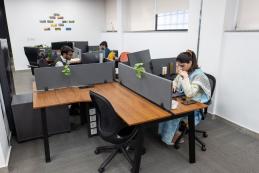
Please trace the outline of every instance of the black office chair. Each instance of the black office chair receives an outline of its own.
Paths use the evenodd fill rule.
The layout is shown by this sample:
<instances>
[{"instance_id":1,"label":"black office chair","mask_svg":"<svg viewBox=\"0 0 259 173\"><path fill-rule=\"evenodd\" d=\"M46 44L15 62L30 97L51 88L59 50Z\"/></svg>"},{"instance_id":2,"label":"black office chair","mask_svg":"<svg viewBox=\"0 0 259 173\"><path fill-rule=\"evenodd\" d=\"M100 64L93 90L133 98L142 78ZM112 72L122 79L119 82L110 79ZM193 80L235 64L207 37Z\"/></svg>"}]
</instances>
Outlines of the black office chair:
<instances>
[{"instance_id":1,"label":"black office chair","mask_svg":"<svg viewBox=\"0 0 259 173\"><path fill-rule=\"evenodd\" d=\"M39 49L38 48L30 47L24 47L24 51L29 63L28 67L32 68L31 69L32 75L34 75L34 68L38 68L39 67L38 62Z\"/></svg>"},{"instance_id":2,"label":"black office chair","mask_svg":"<svg viewBox=\"0 0 259 173\"><path fill-rule=\"evenodd\" d=\"M185 122L181 121L180 124L179 129L181 132L180 136L178 138L175 143L174 147L177 149L179 149L179 142L184 135L188 133L188 127L187 127ZM211 103L211 99L214 93L215 88L216 84L216 80L215 77L209 74L205 73L209 80L211 88L211 97L209 101L204 104L210 105ZM195 135L195 140L201 145L201 149L202 151L206 151L206 144L202 141L196 136ZM206 131L202 130L195 130L196 133L201 133L205 139L208 135ZM202 120L204 120L207 113L207 108L200 110L202 116Z\"/></svg>"},{"instance_id":3,"label":"black office chair","mask_svg":"<svg viewBox=\"0 0 259 173\"><path fill-rule=\"evenodd\" d=\"M114 150L108 157L101 165L98 170L101 173L105 171L105 168L114 157L117 153L122 152L125 157L129 163L133 166L133 162L129 155L127 151L127 149L135 136L136 136L138 131L136 127L127 126L127 124L122 121L116 113L111 104L107 99L100 95L94 92L90 91L90 96L95 107L96 107L97 113L97 122L98 133L100 137L104 140L113 144L115 144L111 146L107 146L97 147L95 151L95 154L99 154L101 152Z\"/></svg>"}]
</instances>

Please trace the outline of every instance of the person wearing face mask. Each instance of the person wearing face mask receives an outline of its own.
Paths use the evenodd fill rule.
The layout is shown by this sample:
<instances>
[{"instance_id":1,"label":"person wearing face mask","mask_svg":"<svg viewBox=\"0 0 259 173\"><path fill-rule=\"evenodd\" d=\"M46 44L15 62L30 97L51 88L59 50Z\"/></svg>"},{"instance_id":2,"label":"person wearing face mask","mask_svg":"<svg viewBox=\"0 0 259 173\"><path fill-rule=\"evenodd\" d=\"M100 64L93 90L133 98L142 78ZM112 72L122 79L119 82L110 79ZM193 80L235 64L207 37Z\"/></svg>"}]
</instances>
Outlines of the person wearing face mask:
<instances>
[{"instance_id":1,"label":"person wearing face mask","mask_svg":"<svg viewBox=\"0 0 259 173\"><path fill-rule=\"evenodd\" d=\"M210 85L209 80L205 74L198 66L196 56L194 52L190 50L188 50L179 54L176 59L176 67L177 75L172 84L172 88L173 92L184 92L185 96L194 100L198 102L205 103L210 99L211 95L211 89ZM182 117L184 118L180 118L160 123L159 126L158 132L161 136L161 140L168 145L173 145L178 138L181 133L176 130L178 130L180 121L181 121L187 117ZM201 115L200 111L195 111L195 126L199 123L201 119Z\"/></svg>"},{"instance_id":2,"label":"person wearing face mask","mask_svg":"<svg viewBox=\"0 0 259 173\"><path fill-rule=\"evenodd\" d=\"M100 48L100 50L104 50L105 52L105 58L108 58L109 53L111 52L109 48L108 49L108 45L106 41L102 41L104 42L101 42L99 46Z\"/></svg>"},{"instance_id":3,"label":"person wearing face mask","mask_svg":"<svg viewBox=\"0 0 259 173\"><path fill-rule=\"evenodd\" d=\"M66 66L64 65L69 65L69 61L72 59L74 50L71 47L67 46L63 46L61 49L61 56L56 59L55 62L55 67Z\"/></svg>"}]
</instances>

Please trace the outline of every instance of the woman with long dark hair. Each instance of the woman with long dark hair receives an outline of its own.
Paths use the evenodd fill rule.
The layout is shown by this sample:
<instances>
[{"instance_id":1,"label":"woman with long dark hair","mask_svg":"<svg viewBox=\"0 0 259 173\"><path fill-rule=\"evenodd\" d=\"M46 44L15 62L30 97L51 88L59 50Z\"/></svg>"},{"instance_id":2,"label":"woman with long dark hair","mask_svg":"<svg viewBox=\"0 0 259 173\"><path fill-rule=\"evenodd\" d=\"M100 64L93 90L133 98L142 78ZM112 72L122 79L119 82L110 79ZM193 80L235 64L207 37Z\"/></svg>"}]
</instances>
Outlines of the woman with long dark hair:
<instances>
[{"instance_id":1,"label":"woman with long dark hair","mask_svg":"<svg viewBox=\"0 0 259 173\"><path fill-rule=\"evenodd\" d=\"M196 56L194 52L190 50L188 50L179 54L176 59L176 70L178 75L173 82L172 88L173 92L177 91L178 92L183 92L187 98L189 98L198 102L205 103L210 99L211 95L211 89L210 85L209 80L203 71L198 67ZM179 125L180 121L184 120L184 118L180 118L160 123L158 132L161 136L162 141L168 145L173 145L179 136L181 132L177 132ZM200 111L195 111L195 126L199 123L201 119L201 115Z\"/></svg>"}]
</instances>

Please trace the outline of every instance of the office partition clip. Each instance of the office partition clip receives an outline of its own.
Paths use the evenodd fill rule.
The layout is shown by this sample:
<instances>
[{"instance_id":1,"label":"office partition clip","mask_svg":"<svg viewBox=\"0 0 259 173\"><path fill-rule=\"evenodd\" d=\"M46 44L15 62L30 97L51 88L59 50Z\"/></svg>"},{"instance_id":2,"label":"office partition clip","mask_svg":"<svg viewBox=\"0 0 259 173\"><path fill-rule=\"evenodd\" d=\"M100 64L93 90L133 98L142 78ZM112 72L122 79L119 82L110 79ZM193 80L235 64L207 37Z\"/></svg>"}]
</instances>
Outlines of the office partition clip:
<instances>
[{"instance_id":1,"label":"office partition clip","mask_svg":"<svg viewBox=\"0 0 259 173\"><path fill-rule=\"evenodd\" d=\"M159 105L163 108L165 108L163 103L162 103Z\"/></svg>"}]
</instances>

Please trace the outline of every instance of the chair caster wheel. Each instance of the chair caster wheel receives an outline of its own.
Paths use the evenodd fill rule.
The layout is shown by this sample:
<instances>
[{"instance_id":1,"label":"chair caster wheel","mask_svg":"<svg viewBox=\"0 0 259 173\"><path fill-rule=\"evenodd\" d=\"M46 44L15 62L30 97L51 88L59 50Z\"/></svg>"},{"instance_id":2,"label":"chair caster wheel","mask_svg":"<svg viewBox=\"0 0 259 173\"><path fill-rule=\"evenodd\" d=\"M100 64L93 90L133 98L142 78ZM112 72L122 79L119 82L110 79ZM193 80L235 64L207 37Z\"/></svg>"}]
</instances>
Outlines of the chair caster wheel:
<instances>
[{"instance_id":1,"label":"chair caster wheel","mask_svg":"<svg viewBox=\"0 0 259 173\"><path fill-rule=\"evenodd\" d=\"M99 168L98 171L100 173L102 173L106 170L103 168Z\"/></svg>"},{"instance_id":2,"label":"chair caster wheel","mask_svg":"<svg viewBox=\"0 0 259 173\"><path fill-rule=\"evenodd\" d=\"M97 149L96 148L94 152L96 155L100 153L101 152Z\"/></svg>"},{"instance_id":3,"label":"chair caster wheel","mask_svg":"<svg viewBox=\"0 0 259 173\"><path fill-rule=\"evenodd\" d=\"M201 149L202 151L206 151L206 146L202 146Z\"/></svg>"},{"instance_id":4,"label":"chair caster wheel","mask_svg":"<svg viewBox=\"0 0 259 173\"><path fill-rule=\"evenodd\" d=\"M175 144L174 147L175 149L179 149L181 147L177 144Z\"/></svg>"},{"instance_id":5,"label":"chair caster wheel","mask_svg":"<svg viewBox=\"0 0 259 173\"><path fill-rule=\"evenodd\" d=\"M203 133L203 137L205 138L209 136L208 135L205 131L205 133Z\"/></svg>"}]
</instances>

